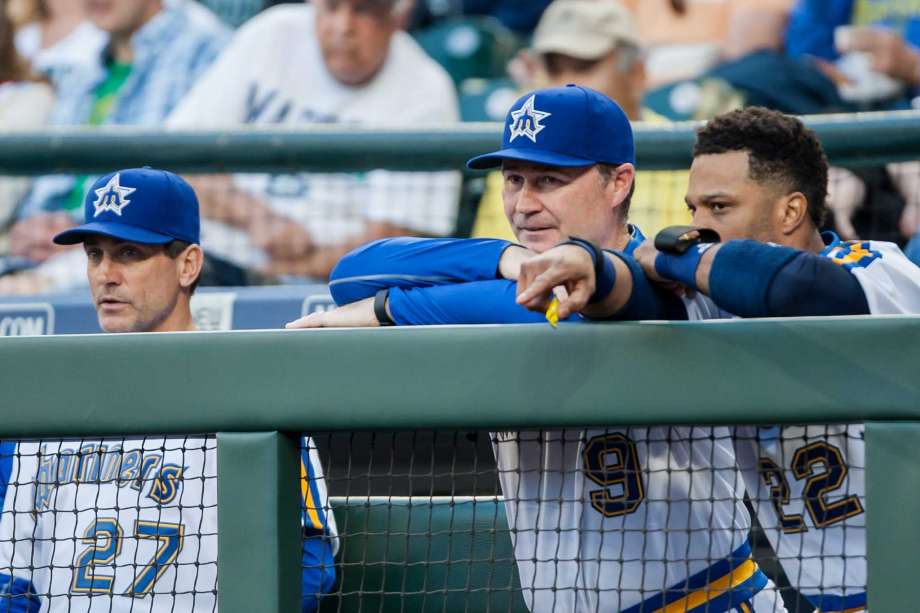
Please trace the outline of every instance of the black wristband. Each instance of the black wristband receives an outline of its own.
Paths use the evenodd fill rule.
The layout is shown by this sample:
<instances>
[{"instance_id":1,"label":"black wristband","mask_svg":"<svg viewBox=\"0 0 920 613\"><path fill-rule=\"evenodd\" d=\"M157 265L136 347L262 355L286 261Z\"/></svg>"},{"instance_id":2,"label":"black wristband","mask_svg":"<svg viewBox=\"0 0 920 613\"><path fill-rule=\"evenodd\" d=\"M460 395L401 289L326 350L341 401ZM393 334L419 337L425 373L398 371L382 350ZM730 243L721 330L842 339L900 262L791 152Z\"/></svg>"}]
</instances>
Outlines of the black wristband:
<instances>
[{"instance_id":1,"label":"black wristband","mask_svg":"<svg viewBox=\"0 0 920 613\"><path fill-rule=\"evenodd\" d=\"M604 299L612 290L615 284L616 276L616 272L613 264L604 254L602 250L589 241L573 236L567 240L559 244L562 245L570 244L579 246L586 250L591 256L594 264L595 282L595 291L589 299L589 303L595 303Z\"/></svg>"},{"instance_id":2,"label":"black wristband","mask_svg":"<svg viewBox=\"0 0 920 613\"><path fill-rule=\"evenodd\" d=\"M392 326L396 324L387 312L386 307L389 291L389 287L378 291L375 296L373 307L375 316L380 326Z\"/></svg>"}]
</instances>

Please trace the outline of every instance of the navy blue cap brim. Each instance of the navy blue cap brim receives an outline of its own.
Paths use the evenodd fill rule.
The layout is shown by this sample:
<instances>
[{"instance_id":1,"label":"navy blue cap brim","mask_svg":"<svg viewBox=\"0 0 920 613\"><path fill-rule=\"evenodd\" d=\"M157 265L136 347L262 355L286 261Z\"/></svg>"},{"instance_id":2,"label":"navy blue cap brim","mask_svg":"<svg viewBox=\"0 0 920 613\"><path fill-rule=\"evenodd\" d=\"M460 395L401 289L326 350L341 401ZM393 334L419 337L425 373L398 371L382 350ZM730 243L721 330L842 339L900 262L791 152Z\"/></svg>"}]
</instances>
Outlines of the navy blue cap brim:
<instances>
[{"instance_id":1,"label":"navy blue cap brim","mask_svg":"<svg viewBox=\"0 0 920 613\"><path fill-rule=\"evenodd\" d=\"M512 160L536 163L550 166L573 167L589 166L598 163L594 160L557 153L552 151L532 148L520 148L510 147L501 150L471 158L467 163L467 167L471 169L488 169L500 166L504 160Z\"/></svg>"},{"instance_id":2,"label":"navy blue cap brim","mask_svg":"<svg viewBox=\"0 0 920 613\"><path fill-rule=\"evenodd\" d=\"M177 239L171 236L116 222L91 222L65 231L58 234L53 238L53 242L60 245L71 245L83 242L88 235L100 235L131 242L142 244L165 244Z\"/></svg>"}]
</instances>

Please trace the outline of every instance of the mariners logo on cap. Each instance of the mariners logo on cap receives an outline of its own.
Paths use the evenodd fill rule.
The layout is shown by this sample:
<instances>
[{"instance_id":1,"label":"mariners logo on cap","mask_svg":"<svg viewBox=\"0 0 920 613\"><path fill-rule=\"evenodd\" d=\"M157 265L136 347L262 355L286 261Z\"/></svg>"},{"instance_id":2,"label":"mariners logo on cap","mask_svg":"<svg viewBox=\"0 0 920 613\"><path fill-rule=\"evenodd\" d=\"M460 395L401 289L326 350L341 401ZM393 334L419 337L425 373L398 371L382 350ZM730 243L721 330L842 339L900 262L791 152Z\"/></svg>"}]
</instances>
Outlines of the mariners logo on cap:
<instances>
[{"instance_id":1,"label":"mariners logo on cap","mask_svg":"<svg viewBox=\"0 0 920 613\"><path fill-rule=\"evenodd\" d=\"M520 136L525 136L536 144L536 136L546 127L539 122L552 114L534 109L535 96L532 94L522 107L516 111L511 112L511 131L509 143L513 141Z\"/></svg>"},{"instance_id":2,"label":"mariners logo on cap","mask_svg":"<svg viewBox=\"0 0 920 613\"><path fill-rule=\"evenodd\" d=\"M101 188L94 190L97 198L93 204L95 208L94 217L98 217L102 213L106 211L111 211L120 216L123 208L132 202L126 197L137 190L134 188L120 186L120 173L117 173Z\"/></svg>"}]
</instances>

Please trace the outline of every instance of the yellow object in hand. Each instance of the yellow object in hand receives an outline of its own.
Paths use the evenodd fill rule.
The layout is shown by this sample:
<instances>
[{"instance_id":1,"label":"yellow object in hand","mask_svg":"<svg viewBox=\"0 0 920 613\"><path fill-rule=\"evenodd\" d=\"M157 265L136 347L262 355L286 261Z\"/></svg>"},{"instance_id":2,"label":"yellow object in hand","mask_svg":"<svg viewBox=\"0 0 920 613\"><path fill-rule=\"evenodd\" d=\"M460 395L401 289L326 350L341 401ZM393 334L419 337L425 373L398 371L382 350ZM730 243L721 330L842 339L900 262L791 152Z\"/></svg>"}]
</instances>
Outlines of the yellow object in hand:
<instances>
[{"instance_id":1,"label":"yellow object in hand","mask_svg":"<svg viewBox=\"0 0 920 613\"><path fill-rule=\"evenodd\" d=\"M558 325L558 313L559 301L557 297L553 297L545 314L545 316L549 324L555 329Z\"/></svg>"}]
</instances>

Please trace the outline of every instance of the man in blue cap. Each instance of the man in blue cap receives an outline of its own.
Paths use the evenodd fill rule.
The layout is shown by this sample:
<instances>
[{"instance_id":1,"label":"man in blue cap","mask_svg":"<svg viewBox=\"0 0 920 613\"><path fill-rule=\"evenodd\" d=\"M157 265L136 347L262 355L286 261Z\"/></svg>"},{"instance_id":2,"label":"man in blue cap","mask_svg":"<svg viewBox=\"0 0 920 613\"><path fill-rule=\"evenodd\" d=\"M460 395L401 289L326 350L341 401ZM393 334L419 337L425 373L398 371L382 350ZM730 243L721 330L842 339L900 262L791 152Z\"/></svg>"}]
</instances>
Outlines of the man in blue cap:
<instances>
[{"instance_id":1,"label":"man in blue cap","mask_svg":"<svg viewBox=\"0 0 920 613\"><path fill-rule=\"evenodd\" d=\"M87 275L101 328L107 332L136 332L187 331L195 329L190 308L190 300L202 269L203 253L200 247L198 201L192 188L179 176L166 171L143 168L117 171L101 177L90 189L84 203L86 223L56 235L53 242L62 245L82 243L87 256Z\"/></svg>"},{"instance_id":2,"label":"man in blue cap","mask_svg":"<svg viewBox=\"0 0 920 613\"><path fill-rule=\"evenodd\" d=\"M524 598L530 611L641 611L664 610L757 613L785 611L751 554L748 538L750 521L727 427L600 428L492 433L491 437ZM635 175L632 127L618 104L599 93L582 87L570 86L533 91L518 100L507 115L501 150L469 160L470 168L502 167L504 208L520 245L498 240L397 238L374 242L348 255L333 270L330 289L340 309L294 321L289 327L466 323L520 323L545 321L541 313L525 314L515 302L516 280L523 262L559 244L600 245L632 270L638 266L629 255L643 238L626 220ZM646 285L633 292L628 274L619 283L611 260L597 257L597 295L603 297L623 284L630 288L623 314L651 307Z\"/></svg>"},{"instance_id":3,"label":"man in blue cap","mask_svg":"<svg viewBox=\"0 0 920 613\"><path fill-rule=\"evenodd\" d=\"M471 159L467 164L474 170L501 166L504 180L503 196L504 210L521 245L494 239L387 239L370 243L344 257L332 272L330 290L340 309L303 317L288 327L396 324L523 323L542 321L540 317L515 305L515 282L521 262L573 236L628 253L644 239L638 229L626 222L635 178L634 144L630 123L622 109L613 100L591 89L572 85L539 90L523 95L508 112L500 150Z\"/></svg>"},{"instance_id":4,"label":"man in blue cap","mask_svg":"<svg viewBox=\"0 0 920 613\"><path fill-rule=\"evenodd\" d=\"M133 610L144 597L154 610L213 611L216 606L217 566L216 445L213 437L167 438L162 436L61 442L19 442L10 474L20 476L10 483L0 520L0 594L7 603L3 611L32 611L47 601L47 607L91 607L91 597L106 598L110 610ZM199 209L195 192L181 177L166 171L145 168L121 170L101 177L91 188L84 202L86 223L54 236L56 244L83 244L88 259L87 273L101 328L107 332L170 332L195 330L189 304L201 271L203 256L199 241ZM334 560L337 530L328 503L324 478L314 442L305 435L301 446L303 499L302 612L314 611L322 594L331 590L335 581ZM88 457L96 458L95 469L81 468ZM103 562L98 543L110 547ZM116 510L101 518L98 509ZM84 462L70 462L73 457L84 457Z\"/></svg>"}]
</instances>

